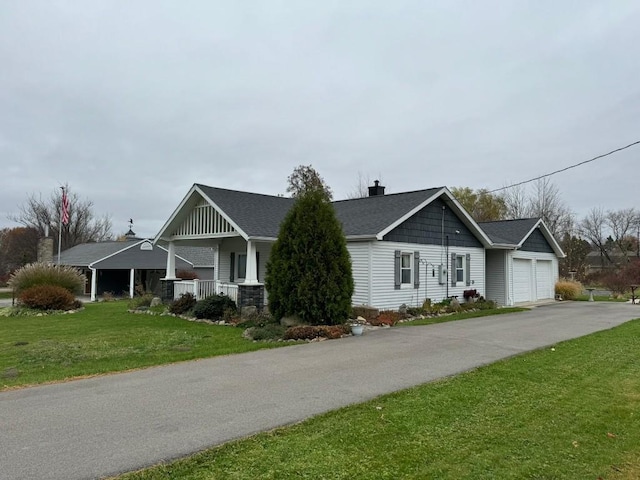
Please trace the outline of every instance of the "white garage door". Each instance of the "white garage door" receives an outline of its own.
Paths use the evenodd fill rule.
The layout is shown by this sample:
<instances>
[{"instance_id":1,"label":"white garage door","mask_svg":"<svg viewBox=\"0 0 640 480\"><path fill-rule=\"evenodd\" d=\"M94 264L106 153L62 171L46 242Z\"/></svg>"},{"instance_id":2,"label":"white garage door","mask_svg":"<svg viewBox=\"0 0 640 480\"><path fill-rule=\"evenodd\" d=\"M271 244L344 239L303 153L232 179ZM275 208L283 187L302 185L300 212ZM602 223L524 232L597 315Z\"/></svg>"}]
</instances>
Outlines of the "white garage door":
<instances>
[{"instance_id":1,"label":"white garage door","mask_svg":"<svg viewBox=\"0 0 640 480\"><path fill-rule=\"evenodd\" d=\"M514 301L515 303L532 301L532 261L525 259L513 259L513 279Z\"/></svg>"},{"instance_id":2,"label":"white garage door","mask_svg":"<svg viewBox=\"0 0 640 480\"><path fill-rule=\"evenodd\" d=\"M552 262L549 260L537 260L536 265L536 292L538 300L545 299L554 298L554 291L552 283Z\"/></svg>"}]
</instances>

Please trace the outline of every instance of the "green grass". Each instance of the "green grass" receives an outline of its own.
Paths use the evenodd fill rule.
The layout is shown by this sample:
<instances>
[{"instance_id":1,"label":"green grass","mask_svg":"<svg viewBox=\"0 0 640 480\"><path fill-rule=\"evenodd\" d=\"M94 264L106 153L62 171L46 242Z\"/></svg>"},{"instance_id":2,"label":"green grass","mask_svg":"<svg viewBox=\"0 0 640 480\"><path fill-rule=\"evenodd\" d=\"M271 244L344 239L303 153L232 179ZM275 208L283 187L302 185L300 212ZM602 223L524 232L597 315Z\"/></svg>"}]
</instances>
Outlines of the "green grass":
<instances>
[{"instance_id":1,"label":"green grass","mask_svg":"<svg viewBox=\"0 0 640 480\"><path fill-rule=\"evenodd\" d=\"M527 311L527 308L515 307L511 307L507 308L500 308L483 310L457 313L448 315L443 315L435 317L430 317L399 323L398 326L414 326L427 325L467 319L503 314L513 313Z\"/></svg>"},{"instance_id":2,"label":"green grass","mask_svg":"<svg viewBox=\"0 0 640 480\"><path fill-rule=\"evenodd\" d=\"M0 299L12 299L13 297L13 292L9 291L10 292L0 291Z\"/></svg>"},{"instance_id":3,"label":"green grass","mask_svg":"<svg viewBox=\"0 0 640 480\"><path fill-rule=\"evenodd\" d=\"M120 371L174 362L229 354L287 345L289 343L255 343L242 338L242 329L238 328L191 322L175 317L127 313L127 302L120 301L95 304L87 304L85 309L76 313L40 316L0 317L0 389L23 385L57 381L74 377Z\"/></svg>"},{"instance_id":4,"label":"green grass","mask_svg":"<svg viewBox=\"0 0 640 480\"><path fill-rule=\"evenodd\" d=\"M630 295L627 297L626 295L618 298L616 298L604 295L593 295L594 301L598 301L621 302L626 302L630 300ZM574 300L579 301L589 301L589 294L584 295L580 295Z\"/></svg>"},{"instance_id":5,"label":"green grass","mask_svg":"<svg viewBox=\"0 0 640 480\"><path fill-rule=\"evenodd\" d=\"M640 475L640 319L610 330L556 345L554 351L549 348L509 359L460 375L322 415L305 422L223 445L177 462L122 476L123 479L326 479L638 479Z\"/></svg>"}]
</instances>

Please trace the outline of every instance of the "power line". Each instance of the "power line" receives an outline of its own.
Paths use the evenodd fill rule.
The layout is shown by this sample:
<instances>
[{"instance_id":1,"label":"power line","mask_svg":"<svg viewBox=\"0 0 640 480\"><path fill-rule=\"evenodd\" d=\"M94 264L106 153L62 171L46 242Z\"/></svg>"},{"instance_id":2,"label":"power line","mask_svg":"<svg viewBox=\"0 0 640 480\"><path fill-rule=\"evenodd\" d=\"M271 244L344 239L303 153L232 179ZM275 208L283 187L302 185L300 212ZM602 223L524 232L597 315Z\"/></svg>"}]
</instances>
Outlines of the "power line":
<instances>
[{"instance_id":1,"label":"power line","mask_svg":"<svg viewBox=\"0 0 640 480\"><path fill-rule=\"evenodd\" d=\"M564 168L527 180L503 187L491 190L487 193L492 193L504 190L528 183L563 172L577 167L594 161L611 155L629 148L634 146L640 144L640 140L639 140L620 148L611 151L606 153Z\"/></svg>"}]
</instances>

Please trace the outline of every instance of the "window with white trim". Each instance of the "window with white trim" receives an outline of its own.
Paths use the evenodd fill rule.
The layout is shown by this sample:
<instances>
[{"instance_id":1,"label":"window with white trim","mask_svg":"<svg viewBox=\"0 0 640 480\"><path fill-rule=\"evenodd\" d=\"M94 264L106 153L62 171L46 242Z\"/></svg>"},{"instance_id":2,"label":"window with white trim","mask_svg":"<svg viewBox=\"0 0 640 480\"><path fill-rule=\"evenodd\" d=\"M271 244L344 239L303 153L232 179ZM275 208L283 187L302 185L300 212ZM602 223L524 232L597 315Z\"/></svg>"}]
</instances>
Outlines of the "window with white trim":
<instances>
[{"instance_id":1,"label":"window with white trim","mask_svg":"<svg viewBox=\"0 0 640 480\"><path fill-rule=\"evenodd\" d=\"M412 284L413 282L412 268L413 264L413 254L409 253L401 253L401 284Z\"/></svg>"},{"instance_id":2,"label":"window with white trim","mask_svg":"<svg viewBox=\"0 0 640 480\"><path fill-rule=\"evenodd\" d=\"M466 257L463 255L456 255L456 267L455 271L456 279L456 283L465 283L465 261Z\"/></svg>"}]
</instances>

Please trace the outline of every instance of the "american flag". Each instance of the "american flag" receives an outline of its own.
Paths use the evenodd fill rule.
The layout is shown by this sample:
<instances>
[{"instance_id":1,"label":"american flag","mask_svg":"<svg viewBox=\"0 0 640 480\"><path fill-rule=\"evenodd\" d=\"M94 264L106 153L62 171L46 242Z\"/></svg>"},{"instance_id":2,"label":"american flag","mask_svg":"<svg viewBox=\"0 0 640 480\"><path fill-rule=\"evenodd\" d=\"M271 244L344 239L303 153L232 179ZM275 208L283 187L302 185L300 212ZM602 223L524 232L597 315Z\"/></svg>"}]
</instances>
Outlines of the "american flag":
<instances>
[{"instance_id":1,"label":"american flag","mask_svg":"<svg viewBox=\"0 0 640 480\"><path fill-rule=\"evenodd\" d=\"M69 200L66 193L65 189L63 187L62 192L62 199L61 220L62 224L67 225L69 222Z\"/></svg>"}]
</instances>

